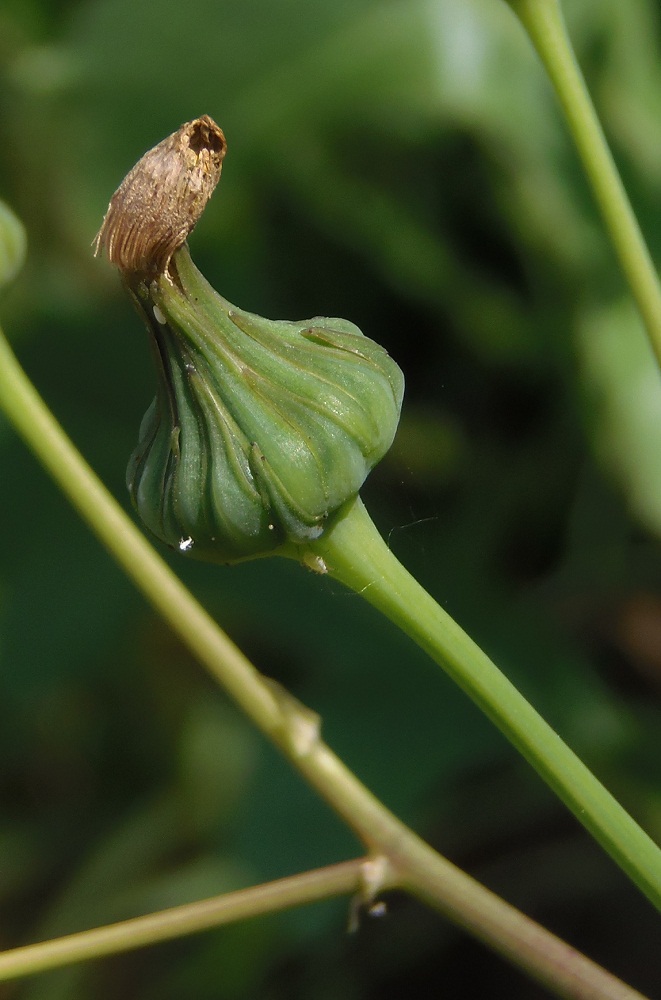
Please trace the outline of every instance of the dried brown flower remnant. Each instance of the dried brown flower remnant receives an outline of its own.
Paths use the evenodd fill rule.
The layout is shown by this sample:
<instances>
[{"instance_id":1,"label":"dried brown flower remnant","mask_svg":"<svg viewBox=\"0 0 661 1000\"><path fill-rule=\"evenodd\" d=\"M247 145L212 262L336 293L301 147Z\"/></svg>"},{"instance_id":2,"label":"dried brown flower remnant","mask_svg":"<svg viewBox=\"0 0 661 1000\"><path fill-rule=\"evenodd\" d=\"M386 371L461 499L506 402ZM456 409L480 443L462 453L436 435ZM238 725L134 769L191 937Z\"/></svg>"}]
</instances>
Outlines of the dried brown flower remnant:
<instances>
[{"instance_id":1,"label":"dried brown flower remnant","mask_svg":"<svg viewBox=\"0 0 661 1000\"><path fill-rule=\"evenodd\" d=\"M205 115L180 126L178 130L147 152L129 172L113 196L94 244L96 256L104 248L110 261L127 274L152 277L166 272L172 255L182 246L199 219L219 179L226 150L226 142L222 130L209 116Z\"/></svg>"}]
</instances>

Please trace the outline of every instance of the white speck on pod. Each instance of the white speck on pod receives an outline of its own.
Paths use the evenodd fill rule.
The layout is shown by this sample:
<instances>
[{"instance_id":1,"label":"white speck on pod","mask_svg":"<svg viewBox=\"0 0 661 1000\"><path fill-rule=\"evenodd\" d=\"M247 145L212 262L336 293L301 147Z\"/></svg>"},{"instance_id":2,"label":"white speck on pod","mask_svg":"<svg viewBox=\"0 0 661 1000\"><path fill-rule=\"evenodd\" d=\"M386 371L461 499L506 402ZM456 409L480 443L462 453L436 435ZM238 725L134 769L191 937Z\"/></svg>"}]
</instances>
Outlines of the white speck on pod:
<instances>
[{"instance_id":1,"label":"white speck on pod","mask_svg":"<svg viewBox=\"0 0 661 1000\"><path fill-rule=\"evenodd\" d=\"M167 321L165 316L158 306L154 304L153 309L154 318L161 325L166 325Z\"/></svg>"},{"instance_id":2,"label":"white speck on pod","mask_svg":"<svg viewBox=\"0 0 661 1000\"><path fill-rule=\"evenodd\" d=\"M185 552L189 551L193 546L194 542L191 536L180 539L179 546L180 551Z\"/></svg>"},{"instance_id":3,"label":"white speck on pod","mask_svg":"<svg viewBox=\"0 0 661 1000\"><path fill-rule=\"evenodd\" d=\"M304 555L302 561L306 567L316 573L323 575L328 573L328 569L324 559L320 556L308 551Z\"/></svg>"}]
</instances>

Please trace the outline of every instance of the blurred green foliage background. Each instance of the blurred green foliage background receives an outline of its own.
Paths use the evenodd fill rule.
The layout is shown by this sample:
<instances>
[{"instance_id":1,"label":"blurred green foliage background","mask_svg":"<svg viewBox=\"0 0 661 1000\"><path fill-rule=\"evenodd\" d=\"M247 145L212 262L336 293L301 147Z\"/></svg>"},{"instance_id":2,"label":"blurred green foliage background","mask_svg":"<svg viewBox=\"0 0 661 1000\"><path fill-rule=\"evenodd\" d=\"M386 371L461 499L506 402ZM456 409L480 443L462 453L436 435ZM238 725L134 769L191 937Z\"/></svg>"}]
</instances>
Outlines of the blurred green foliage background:
<instances>
[{"instance_id":1,"label":"blurred green foliage background","mask_svg":"<svg viewBox=\"0 0 661 1000\"><path fill-rule=\"evenodd\" d=\"M90 245L112 192L139 155L185 121L207 112L223 126L230 146L221 183L190 243L198 266L230 301L276 319L342 314L387 348L407 373L407 395L397 443L364 488L366 502L397 555L488 652L653 835L661 838L661 384L545 77L503 0L5 0L0 10L0 194L26 222L30 244L29 264L2 301L2 318L27 371L92 465L125 505L124 469L154 387L145 337L111 267L91 257ZM8 948L350 857L360 849L348 832L240 717L125 580L4 422L0 420L0 942ZM327 741L385 801L454 861L646 993L661 993L657 917L479 712L405 638L337 586L275 559L229 569L200 566L172 557L172 564L261 669L322 714ZM0 997L34 1000L353 1000L548 996L541 989L412 901L395 897L386 916L346 935L346 901L325 904L0 988ZM661 40L657 0L565 0L564 7L586 75L653 252L661 253Z\"/></svg>"}]
</instances>

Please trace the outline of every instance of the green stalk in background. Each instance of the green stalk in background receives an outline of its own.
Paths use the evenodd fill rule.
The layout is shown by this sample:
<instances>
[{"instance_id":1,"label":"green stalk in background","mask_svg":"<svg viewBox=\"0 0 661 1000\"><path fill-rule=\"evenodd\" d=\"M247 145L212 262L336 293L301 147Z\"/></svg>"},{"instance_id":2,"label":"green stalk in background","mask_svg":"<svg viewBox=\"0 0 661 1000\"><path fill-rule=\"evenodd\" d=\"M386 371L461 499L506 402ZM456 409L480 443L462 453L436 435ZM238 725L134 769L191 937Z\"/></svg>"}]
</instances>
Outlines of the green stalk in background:
<instances>
[{"instance_id":1,"label":"green stalk in background","mask_svg":"<svg viewBox=\"0 0 661 1000\"><path fill-rule=\"evenodd\" d=\"M657 273L613 159L574 53L564 20L559 0L505 0L520 19L543 63L554 87L621 266L641 315L657 361L661 367L661 291Z\"/></svg>"}]
</instances>

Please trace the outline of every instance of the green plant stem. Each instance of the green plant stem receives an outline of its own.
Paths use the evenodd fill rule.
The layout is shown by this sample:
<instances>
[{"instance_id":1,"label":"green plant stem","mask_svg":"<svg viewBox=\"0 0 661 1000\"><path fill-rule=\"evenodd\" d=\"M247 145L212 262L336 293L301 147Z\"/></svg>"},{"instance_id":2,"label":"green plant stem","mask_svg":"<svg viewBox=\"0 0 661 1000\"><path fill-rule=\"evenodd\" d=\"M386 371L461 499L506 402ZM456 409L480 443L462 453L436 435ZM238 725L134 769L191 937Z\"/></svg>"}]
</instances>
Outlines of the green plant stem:
<instances>
[{"instance_id":1,"label":"green plant stem","mask_svg":"<svg viewBox=\"0 0 661 1000\"><path fill-rule=\"evenodd\" d=\"M272 882L175 907L144 916L0 953L0 981L15 979L82 961L112 955L218 927L233 922L283 910L318 900L360 891L362 869L366 859L356 859Z\"/></svg>"},{"instance_id":2,"label":"green plant stem","mask_svg":"<svg viewBox=\"0 0 661 1000\"><path fill-rule=\"evenodd\" d=\"M321 741L316 717L283 691L268 683L213 621L150 546L73 446L23 371L0 330L0 406L30 448L133 582L210 673L236 700L253 722L278 745L310 783L369 846L378 873L378 862L383 861L383 872L365 885L365 899L385 886L402 885L431 903L439 911L559 995L577 1000L632 1000L641 996L477 883L428 846L380 803Z\"/></svg>"},{"instance_id":3,"label":"green plant stem","mask_svg":"<svg viewBox=\"0 0 661 1000\"><path fill-rule=\"evenodd\" d=\"M566 28L559 0L505 0L519 17L543 63L557 94L622 268L644 322L650 341L658 362L661 367L661 290L656 270L616 167L574 53Z\"/></svg>"},{"instance_id":4,"label":"green plant stem","mask_svg":"<svg viewBox=\"0 0 661 1000\"><path fill-rule=\"evenodd\" d=\"M657 907L661 910L661 850L602 785L476 644L401 565L379 534L361 501L357 499L349 503L331 528L311 546L314 553L322 557L330 575L361 595L416 641L480 707L533 766L605 849Z\"/></svg>"},{"instance_id":5,"label":"green plant stem","mask_svg":"<svg viewBox=\"0 0 661 1000\"><path fill-rule=\"evenodd\" d=\"M236 921L261 916L326 898L352 893L358 905L365 890L364 871L371 863L370 858L360 858L219 896L113 924L0 953L0 981L12 980L79 962L117 954L214 928ZM562 942L538 927L540 933L539 946L545 953L550 966L555 962L563 971L562 982L553 982L558 995L580 1000L646 1000L643 996L580 955L575 954ZM434 884L436 875L425 866L424 879L410 878L410 888L433 906L438 906L438 892ZM494 909L494 919L498 919L498 905ZM388 888L387 878L381 888Z\"/></svg>"},{"instance_id":6,"label":"green plant stem","mask_svg":"<svg viewBox=\"0 0 661 1000\"><path fill-rule=\"evenodd\" d=\"M13 980L79 962L117 954L221 926L236 921L260 916L319 900L353 892L358 905L365 890L363 879L365 866L371 864L370 859L357 859L261 885L113 924L0 953L0 981ZM542 975L537 961L529 971L559 996L577 1000L647 1000L644 996L603 970L540 927L523 918L532 941L537 931L536 950L545 956L545 962L551 975L549 981ZM445 880L446 874L430 870L425 859L424 875L410 874L408 889L437 909L445 888L436 884L437 879ZM499 900L494 897L493 920L497 923L501 917ZM389 888L386 879L382 888Z\"/></svg>"}]
</instances>

